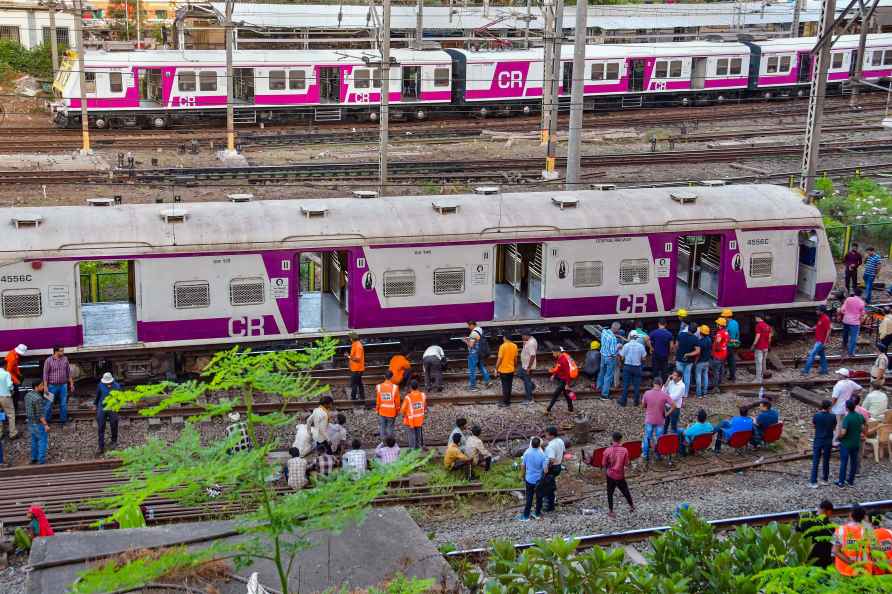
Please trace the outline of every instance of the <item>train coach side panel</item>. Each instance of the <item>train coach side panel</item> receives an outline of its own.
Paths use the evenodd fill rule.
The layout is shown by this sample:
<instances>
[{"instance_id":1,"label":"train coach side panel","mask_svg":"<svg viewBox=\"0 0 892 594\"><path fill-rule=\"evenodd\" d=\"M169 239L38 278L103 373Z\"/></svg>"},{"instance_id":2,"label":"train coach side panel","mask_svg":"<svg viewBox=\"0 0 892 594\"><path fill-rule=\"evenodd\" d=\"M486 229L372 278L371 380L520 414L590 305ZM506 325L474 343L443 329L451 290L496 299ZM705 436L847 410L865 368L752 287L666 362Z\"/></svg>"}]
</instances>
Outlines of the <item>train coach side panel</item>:
<instances>
[{"instance_id":1,"label":"train coach side panel","mask_svg":"<svg viewBox=\"0 0 892 594\"><path fill-rule=\"evenodd\" d=\"M737 231L732 239L726 240L723 250L723 262L731 265L724 265L723 281L720 287L720 304L728 306L742 306L791 303L795 301L797 292L798 254L798 229Z\"/></svg>"}]
</instances>

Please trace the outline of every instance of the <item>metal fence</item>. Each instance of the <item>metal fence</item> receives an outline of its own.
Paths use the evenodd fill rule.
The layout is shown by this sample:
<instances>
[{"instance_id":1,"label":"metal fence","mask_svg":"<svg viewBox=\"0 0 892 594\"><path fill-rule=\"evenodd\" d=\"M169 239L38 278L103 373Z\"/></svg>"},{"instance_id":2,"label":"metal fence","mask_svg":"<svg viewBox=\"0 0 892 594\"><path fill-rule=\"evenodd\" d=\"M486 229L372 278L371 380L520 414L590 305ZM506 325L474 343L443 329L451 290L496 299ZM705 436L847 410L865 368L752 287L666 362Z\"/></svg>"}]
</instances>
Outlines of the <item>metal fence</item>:
<instances>
[{"instance_id":1,"label":"metal fence","mask_svg":"<svg viewBox=\"0 0 892 594\"><path fill-rule=\"evenodd\" d=\"M127 302L129 298L129 291L128 272L97 272L80 275L81 295L81 303L122 302Z\"/></svg>"}]
</instances>

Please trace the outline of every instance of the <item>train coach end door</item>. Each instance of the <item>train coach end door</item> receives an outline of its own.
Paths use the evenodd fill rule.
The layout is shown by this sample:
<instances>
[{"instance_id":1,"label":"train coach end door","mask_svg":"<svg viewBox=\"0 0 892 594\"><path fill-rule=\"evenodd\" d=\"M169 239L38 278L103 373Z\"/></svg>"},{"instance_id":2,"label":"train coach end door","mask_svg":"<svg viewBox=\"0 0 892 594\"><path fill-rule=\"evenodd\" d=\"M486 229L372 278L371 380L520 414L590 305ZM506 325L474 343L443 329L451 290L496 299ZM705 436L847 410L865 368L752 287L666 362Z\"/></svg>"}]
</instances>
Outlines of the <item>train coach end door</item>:
<instances>
[{"instance_id":1,"label":"train coach end door","mask_svg":"<svg viewBox=\"0 0 892 594\"><path fill-rule=\"evenodd\" d=\"M798 257L797 290L796 300L802 300L809 301L814 299L816 293L817 275L818 234L812 230L799 231L798 238Z\"/></svg>"},{"instance_id":2,"label":"train coach end door","mask_svg":"<svg viewBox=\"0 0 892 594\"><path fill-rule=\"evenodd\" d=\"M693 235L679 237L677 242L676 307L691 309L699 309L715 307L718 301L721 266L721 257L722 235Z\"/></svg>"},{"instance_id":3,"label":"train coach end door","mask_svg":"<svg viewBox=\"0 0 892 594\"><path fill-rule=\"evenodd\" d=\"M810 82L812 73L812 58L809 52L801 52L797 54L798 62L798 70L797 81L800 83L805 83Z\"/></svg>"},{"instance_id":4,"label":"train coach end door","mask_svg":"<svg viewBox=\"0 0 892 594\"><path fill-rule=\"evenodd\" d=\"M496 320L528 320L541 318L541 302L544 291L544 243L529 243L527 244L508 244L498 245L495 250L496 267L494 294Z\"/></svg>"},{"instance_id":5,"label":"train coach end door","mask_svg":"<svg viewBox=\"0 0 892 594\"><path fill-rule=\"evenodd\" d=\"M629 60L630 73L629 92L644 92L645 72L645 60Z\"/></svg>"}]
</instances>

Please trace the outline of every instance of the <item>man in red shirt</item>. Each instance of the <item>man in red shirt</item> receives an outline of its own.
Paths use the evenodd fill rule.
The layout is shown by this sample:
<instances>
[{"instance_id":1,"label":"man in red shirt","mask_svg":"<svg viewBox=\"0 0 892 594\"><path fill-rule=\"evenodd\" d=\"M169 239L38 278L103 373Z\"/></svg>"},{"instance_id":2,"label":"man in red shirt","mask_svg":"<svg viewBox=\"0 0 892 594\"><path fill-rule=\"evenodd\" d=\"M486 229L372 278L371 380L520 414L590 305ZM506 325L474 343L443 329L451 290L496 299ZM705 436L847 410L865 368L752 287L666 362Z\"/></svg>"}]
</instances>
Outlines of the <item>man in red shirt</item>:
<instances>
[{"instance_id":1,"label":"man in red shirt","mask_svg":"<svg viewBox=\"0 0 892 594\"><path fill-rule=\"evenodd\" d=\"M815 328L814 338L815 342L808 354L802 373L809 376L815 357L819 357L819 373L825 376L828 372L828 365L826 355L826 345L830 339L831 327L831 321L827 313L827 307L821 304L817 309L818 319Z\"/></svg>"},{"instance_id":2,"label":"man in red shirt","mask_svg":"<svg viewBox=\"0 0 892 594\"><path fill-rule=\"evenodd\" d=\"M605 450L603 458L603 465L606 471L609 517L616 518L613 509L613 498L615 490L619 488L630 507L630 511L634 513L635 509L625 477L625 469L631 462L628 450L621 445L622 433L614 432L612 436L613 444Z\"/></svg>"},{"instance_id":3,"label":"man in red shirt","mask_svg":"<svg viewBox=\"0 0 892 594\"><path fill-rule=\"evenodd\" d=\"M567 404L569 413L574 411L573 403L567 391L569 386L572 381L570 355L562 349L552 353L555 360L555 364L549 371L553 379L557 382L557 386L546 409L546 414L550 414L551 410L556 403L559 397L563 396Z\"/></svg>"},{"instance_id":4,"label":"man in red shirt","mask_svg":"<svg viewBox=\"0 0 892 594\"><path fill-rule=\"evenodd\" d=\"M755 338L751 347L754 353L756 383L763 383L764 371L765 367L772 334L772 328L766 323L761 315L756 315Z\"/></svg>"},{"instance_id":5,"label":"man in red shirt","mask_svg":"<svg viewBox=\"0 0 892 594\"><path fill-rule=\"evenodd\" d=\"M727 328L727 319L723 317L719 317L716 321L716 330L712 345L712 358L710 362L710 370L714 377L710 380L709 384L716 392L719 389L724 371L725 363L728 357L728 349L730 341L730 337Z\"/></svg>"}]
</instances>

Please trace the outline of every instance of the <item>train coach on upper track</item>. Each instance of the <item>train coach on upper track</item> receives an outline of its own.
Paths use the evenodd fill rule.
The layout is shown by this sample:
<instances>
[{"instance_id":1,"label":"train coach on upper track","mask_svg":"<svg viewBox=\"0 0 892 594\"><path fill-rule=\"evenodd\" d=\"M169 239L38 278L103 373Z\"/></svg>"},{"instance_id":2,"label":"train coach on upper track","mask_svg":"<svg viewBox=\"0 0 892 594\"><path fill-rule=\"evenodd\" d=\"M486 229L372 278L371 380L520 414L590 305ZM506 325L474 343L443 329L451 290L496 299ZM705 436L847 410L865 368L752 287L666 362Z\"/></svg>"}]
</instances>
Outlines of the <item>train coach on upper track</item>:
<instances>
[{"instance_id":1,"label":"train coach on upper track","mask_svg":"<svg viewBox=\"0 0 892 594\"><path fill-rule=\"evenodd\" d=\"M837 275L819 211L786 188L769 185L738 186L383 198L36 207L0 209L6 228L0 254L0 353L22 342L39 354L58 344L75 353L132 352L136 350L203 347L253 341L289 341L332 333L396 334L452 328L470 319L497 325L573 323L627 316L661 316L681 307L698 314L730 307L740 310L812 308L826 298ZM117 262L117 270L126 270L128 299L114 303L91 303L80 273L83 262Z\"/></svg>"}]
</instances>

